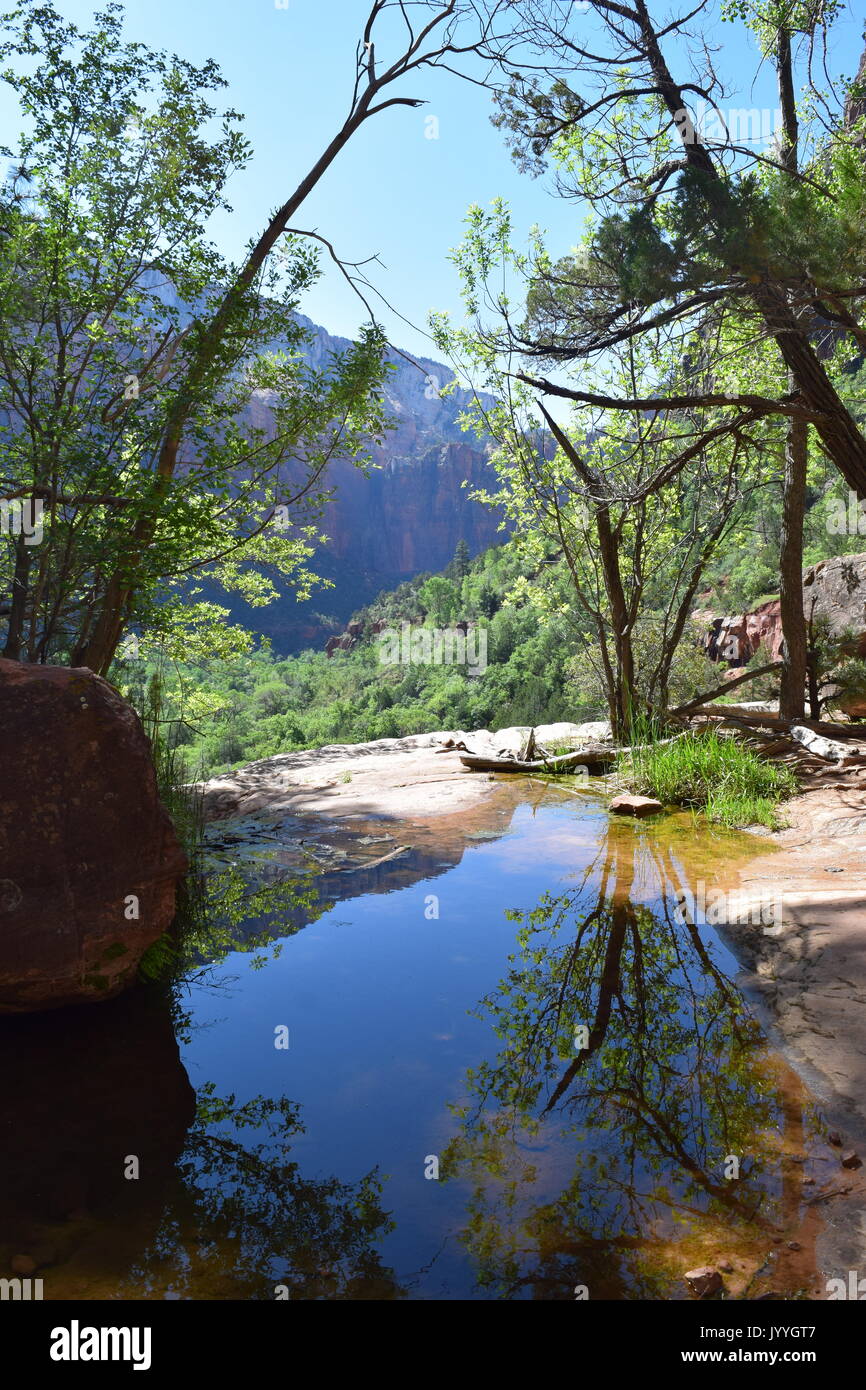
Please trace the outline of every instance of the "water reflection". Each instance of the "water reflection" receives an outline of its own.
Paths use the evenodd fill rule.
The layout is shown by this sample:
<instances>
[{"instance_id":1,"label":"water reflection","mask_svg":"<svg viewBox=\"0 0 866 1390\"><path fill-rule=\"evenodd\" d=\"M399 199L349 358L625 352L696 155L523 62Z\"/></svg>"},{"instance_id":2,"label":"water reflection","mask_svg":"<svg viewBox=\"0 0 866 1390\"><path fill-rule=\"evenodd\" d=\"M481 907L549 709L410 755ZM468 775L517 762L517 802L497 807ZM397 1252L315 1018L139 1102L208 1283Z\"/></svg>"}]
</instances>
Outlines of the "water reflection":
<instances>
[{"instance_id":1,"label":"water reflection","mask_svg":"<svg viewBox=\"0 0 866 1390\"><path fill-rule=\"evenodd\" d=\"M381 1205L382 1181L375 1171L353 1185L331 1178L307 1180L290 1156L292 1142L303 1130L300 1108L285 1098L259 1097L240 1105L233 1094L220 1099L209 1082L200 1089L196 1116L177 1169L177 1179L166 1193L159 1228L130 1271L127 1289L120 1288L120 1296L135 1297L137 1288L166 1291L169 1297L286 1299L391 1299L402 1296L392 1270L385 1267L375 1245L393 1226Z\"/></svg>"},{"instance_id":2,"label":"water reflection","mask_svg":"<svg viewBox=\"0 0 866 1390\"><path fill-rule=\"evenodd\" d=\"M637 837L612 825L577 887L562 894L544 894L533 910L508 913L518 925L518 948L507 974L480 1005L502 1042L498 1054L467 1074L467 1096L457 1110L462 1126L447 1155L448 1172L471 1183L470 1216L463 1235L485 1285L508 1297L523 1289L543 1297L574 1297L575 1286L586 1286L590 1298L669 1298L683 1270L723 1251L742 1255L731 1272L742 1285L754 1269L754 1253L772 1235L796 1226L801 1213L804 1127L815 1127L792 1076L771 1063L737 989L718 966L715 945L675 911L682 874L669 849L650 834ZM550 1149L565 1145L576 1155L566 1183L554 1197L535 1203L533 1195Z\"/></svg>"},{"instance_id":3,"label":"water reflection","mask_svg":"<svg viewBox=\"0 0 866 1390\"><path fill-rule=\"evenodd\" d=\"M609 824L601 801L526 803L527 791L511 787L437 838L422 827L357 825L352 845L313 845L277 824L247 844L230 827L191 893L182 933L153 952L150 986L98 1007L0 1021L0 1267L22 1253L36 1262L48 1298L272 1299L281 1285L290 1299L441 1297L569 1298L584 1284L592 1298L682 1297L684 1269L729 1257L731 1291L755 1294L754 1274L778 1241L796 1233L807 1268L810 1239L801 1224L802 1161L813 1142L812 1110L787 1069L768 1054L731 978L731 964L713 930L676 920L676 893L724 859L744 853L737 836L706 834L684 819L660 826ZM275 1067L271 1022L287 1018L294 1028L290 1067ZM424 1159L438 1152L443 1182L424 1180ZM788 1269L782 1285L794 1291L806 1276ZM740 1161L737 1181L725 1176L731 1155ZM430 887L442 914L425 914ZM130 1155L138 1159L139 1177L126 1177ZM385 860L404 839L411 849Z\"/></svg>"},{"instance_id":4,"label":"water reflection","mask_svg":"<svg viewBox=\"0 0 866 1390\"><path fill-rule=\"evenodd\" d=\"M37 1263L46 1298L180 1297L273 1298L276 1284L286 1284L288 1297L394 1298L401 1292L375 1247L391 1223L381 1207L381 1182L375 1171L353 1185L333 1178L305 1179L291 1156L291 1145L303 1129L299 1108L284 1098L217 1096L213 1083L205 1083L196 1095L181 1063L168 1009L153 991L141 991L100 1007L2 1021L0 1043L6 1056L18 1055L21 1065L4 1067L0 1081L0 1261L5 1271L17 1255Z\"/></svg>"},{"instance_id":5,"label":"water reflection","mask_svg":"<svg viewBox=\"0 0 866 1390\"><path fill-rule=\"evenodd\" d=\"M173 1176L195 1113L196 1097L180 1058L169 1009L144 991L137 991L100 1005L0 1020L0 1258L5 1273L16 1254L36 1260L44 1277L46 1298L53 1296L53 1271L89 1245L93 1264L84 1272L86 1286L103 1279L112 1286L159 1222L164 1193ZM138 1178L126 1178L129 1156L138 1159Z\"/></svg>"}]
</instances>

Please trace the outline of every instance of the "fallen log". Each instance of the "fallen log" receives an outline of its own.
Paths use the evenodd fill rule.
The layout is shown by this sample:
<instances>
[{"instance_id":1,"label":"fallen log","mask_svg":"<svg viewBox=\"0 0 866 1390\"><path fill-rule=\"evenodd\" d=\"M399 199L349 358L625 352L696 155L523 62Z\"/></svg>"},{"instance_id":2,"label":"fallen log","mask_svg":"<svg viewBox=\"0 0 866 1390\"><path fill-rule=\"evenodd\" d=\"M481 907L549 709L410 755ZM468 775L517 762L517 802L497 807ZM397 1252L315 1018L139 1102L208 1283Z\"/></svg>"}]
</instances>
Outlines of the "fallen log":
<instances>
[{"instance_id":1,"label":"fallen log","mask_svg":"<svg viewBox=\"0 0 866 1390\"><path fill-rule=\"evenodd\" d=\"M843 744L836 738L826 738L814 731L797 724L791 731L791 737L805 748L815 758L819 758L828 763L842 763L849 767L866 761L866 755L847 744Z\"/></svg>"},{"instance_id":2,"label":"fallen log","mask_svg":"<svg viewBox=\"0 0 866 1390\"><path fill-rule=\"evenodd\" d=\"M772 757L782 752L793 752L793 740L787 736L768 741L759 739L749 745L763 757ZM753 733L750 730L746 732Z\"/></svg>"},{"instance_id":3,"label":"fallen log","mask_svg":"<svg viewBox=\"0 0 866 1390\"><path fill-rule=\"evenodd\" d=\"M611 767L616 760L617 749L595 745L562 755L539 760L532 760L467 753L460 753L460 761L468 770L502 772L562 772L579 767Z\"/></svg>"},{"instance_id":4,"label":"fallen log","mask_svg":"<svg viewBox=\"0 0 866 1390\"><path fill-rule=\"evenodd\" d=\"M768 728L774 731L790 732L794 725L804 727L830 738L854 740L860 742L864 735L864 729L860 726L805 719L790 719L768 713L751 711L735 706L702 706L692 711L693 715L711 716L723 719L735 719L741 724L756 728Z\"/></svg>"},{"instance_id":5,"label":"fallen log","mask_svg":"<svg viewBox=\"0 0 866 1390\"><path fill-rule=\"evenodd\" d=\"M380 866L410 851L412 847L408 845L401 845L372 861L362 861L337 870L338 872L349 873L369 870Z\"/></svg>"},{"instance_id":6,"label":"fallen log","mask_svg":"<svg viewBox=\"0 0 866 1390\"><path fill-rule=\"evenodd\" d=\"M827 762L836 763L840 762L851 756L851 750L843 743L836 739L830 739L805 726L796 725L791 728L791 737L813 755Z\"/></svg>"},{"instance_id":7,"label":"fallen log","mask_svg":"<svg viewBox=\"0 0 866 1390\"><path fill-rule=\"evenodd\" d=\"M698 707L736 687L781 668L783 663L779 660L746 672L725 682L719 686L668 712L671 716L678 717L697 709Z\"/></svg>"}]
</instances>

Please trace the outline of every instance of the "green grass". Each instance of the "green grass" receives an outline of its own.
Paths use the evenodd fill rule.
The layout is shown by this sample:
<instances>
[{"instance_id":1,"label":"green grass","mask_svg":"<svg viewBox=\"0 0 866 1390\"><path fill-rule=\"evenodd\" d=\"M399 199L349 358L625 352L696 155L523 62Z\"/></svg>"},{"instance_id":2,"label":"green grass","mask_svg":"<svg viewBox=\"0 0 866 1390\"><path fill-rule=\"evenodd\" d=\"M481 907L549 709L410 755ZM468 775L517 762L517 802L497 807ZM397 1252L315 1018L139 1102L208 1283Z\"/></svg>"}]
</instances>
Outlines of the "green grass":
<instances>
[{"instance_id":1,"label":"green grass","mask_svg":"<svg viewBox=\"0 0 866 1390\"><path fill-rule=\"evenodd\" d=\"M751 749L735 739L721 735L715 728L702 732L689 733L673 742L665 744L652 743L632 756L628 776L635 790L654 797L666 804L676 804L699 809L714 821L730 826L759 825L774 829L777 824L776 809L779 802L795 792L798 783L791 771L762 759Z\"/></svg>"}]
</instances>

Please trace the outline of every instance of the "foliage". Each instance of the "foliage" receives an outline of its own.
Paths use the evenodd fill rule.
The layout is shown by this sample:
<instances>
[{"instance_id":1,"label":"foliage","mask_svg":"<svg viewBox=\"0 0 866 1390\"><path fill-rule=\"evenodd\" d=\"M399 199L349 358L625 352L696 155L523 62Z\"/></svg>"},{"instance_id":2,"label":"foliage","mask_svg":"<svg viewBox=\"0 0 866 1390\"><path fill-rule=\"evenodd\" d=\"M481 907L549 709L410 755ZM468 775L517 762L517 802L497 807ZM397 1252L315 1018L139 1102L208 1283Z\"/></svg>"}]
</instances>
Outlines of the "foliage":
<instances>
[{"instance_id":1,"label":"foliage","mask_svg":"<svg viewBox=\"0 0 866 1390\"><path fill-rule=\"evenodd\" d=\"M754 751L735 739L712 729L690 732L665 743L652 740L631 755L629 779L637 791L653 796L666 804L677 804L702 810L713 820L731 826L758 824L775 827L775 804L796 790L796 779L791 771L760 758Z\"/></svg>"},{"instance_id":2,"label":"foliage","mask_svg":"<svg viewBox=\"0 0 866 1390\"><path fill-rule=\"evenodd\" d=\"M26 4L0 28L2 79L14 90L26 125L0 193L0 431L4 493L43 508L40 544L4 541L0 557L0 600L7 595L5 656L33 661L87 664L103 672L125 628L177 651L196 645L224 656L245 646L247 634L225 628L226 609L199 601L202 577L258 606L276 598L278 578L305 598L314 580L307 566L324 497L323 472L335 453L363 463L369 438L382 432L383 340L379 330L369 326L349 349L314 367L307 357L308 335L295 311L318 274L318 257L302 239L286 235L255 276L224 303L227 285L238 284L238 268L225 262L208 238L208 223L226 204L227 182L250 158L235 110L220 111L212 98L226 84L212 61L200 67L122 39L120 6L111 3L84 33L49 6ZM263 424L247 409L255 391L269 400L272 420Z\"/></svg>"},{"instance_id":3,"label":"foliage","mask_svg":"<svg viewBox=\"0 0 866 1390\"><path fill-rule=\"evenodd\" d=\"M114 679L139 709L146 700L151 671L160 669L165 740L182 751L194 774L211 775L231 766L283 752L335 742L361 742L446 729L492 728L596 717L600 708L597 699L573 680L571 666L574 632L565 617L539 611L519 589L524 576L521 557L511 544L493 548L470 562L461 583L442 578L457 620L476 625L487 638L487 667L476 674L457 664L386 663L382 638L390 632L401 638L404 622L412 633L442 625L440 577L423 575L381 595L353 618L362 625L363 635L352 651L305 651L294 657L277 658L266 648L231 660L157 661L141 655L116 662Z\"/></svg>"}]
</instances>

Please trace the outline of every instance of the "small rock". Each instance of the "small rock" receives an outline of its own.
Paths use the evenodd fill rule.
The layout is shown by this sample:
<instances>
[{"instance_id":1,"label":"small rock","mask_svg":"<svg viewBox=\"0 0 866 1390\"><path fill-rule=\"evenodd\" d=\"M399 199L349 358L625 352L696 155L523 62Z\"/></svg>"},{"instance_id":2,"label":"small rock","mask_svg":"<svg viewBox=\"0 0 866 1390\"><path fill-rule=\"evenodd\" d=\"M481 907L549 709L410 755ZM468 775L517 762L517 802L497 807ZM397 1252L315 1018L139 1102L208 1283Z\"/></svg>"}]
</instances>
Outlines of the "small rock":
<instances>
[{"instance_id":1,"label":"small rock","mask_svg":"<svg viewBox=\"0 0 866 1390\"><path fill-rule=\"evenodd\" d=\"M803 1248L799 1242L793 1240L787 1242L787 1248L793 1251L799 1251Z\"/></svg>"},{"instance_id":2,"label":"small rock","mask_svg":"<svg viewBox=\"0 0 866 1390\"><path fill-rule=\"evenodd\" d=\"M32 1276L36 1271L37 1267L37 1263L31 1256L24 1254L19 1254L12 1257L10 1264L12 1271L16 1274L26 1277Z\"/></svg>"},{"instance_id":3,"label":"small rock","mask_svg":"<svg viewBox=\"0 0 866 1390\"><path fill-rule=\"evenodd\" d=\"M856 1169L862 1166L862 1162L855 1151L851 1150L842 1154L841 1159L842 1166L847 1169Z\"/></svg>"},{"instance_id":4,"label":"small rock","mask_svg":"<svg viewBox=\"0 0 866 1390\"><path fill-rule=\"evenodd\" d=\"M705 1298L723 1289L723 1282L719 1271L706 1265L685 1273L685 1279L692 1293L699 1298Z\"/></svg>"},{"instance_id":5,"label":"small rock","mask_svg":"<svg viewBox=\"0 0 866 1390\"><path fill-rule=\"evenodd\" d=\"M802 1182L803 1180L803 1185L814 1185L816 1181L814 1177L810 1176L804 1176Z\"/></svg>"},{"instance_id":6,"label":"small rock","mask_svg":"<svg viewBox=\"0 0 866 1390\"><path fill-rule=\"evenodd\" d=\"M615 814L642 817L654 814L664 809L662 803L652 798L630 794L616 796L610 803L609 810Z\"/></svg>"},{"instance_id":7,"label":"small rock","mask_svg":"<svg viewBox=\"0 0 866 1390\"><path fill-rule=\"evenodd\" d=\"M730 1260L723 1260L718 1263L718 1268L720 1272L730 1274L734 1272L734 1267Z\"/></svg>"},{"instance_id":8,"label":"small rock","mask_svg":"<svg viewBox=\"0 0 866 1390\"><path fill-rule=\"evenodd\" d=\"M841 1136L838 1132L834 1131L828 1134L828 1143L836 1147L841 1147L843 1141Z\"/></svg>"}]
</instances>

